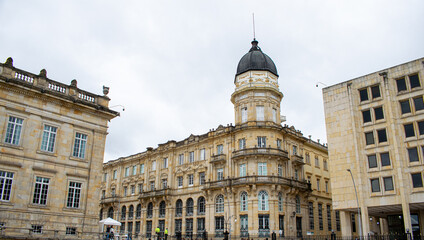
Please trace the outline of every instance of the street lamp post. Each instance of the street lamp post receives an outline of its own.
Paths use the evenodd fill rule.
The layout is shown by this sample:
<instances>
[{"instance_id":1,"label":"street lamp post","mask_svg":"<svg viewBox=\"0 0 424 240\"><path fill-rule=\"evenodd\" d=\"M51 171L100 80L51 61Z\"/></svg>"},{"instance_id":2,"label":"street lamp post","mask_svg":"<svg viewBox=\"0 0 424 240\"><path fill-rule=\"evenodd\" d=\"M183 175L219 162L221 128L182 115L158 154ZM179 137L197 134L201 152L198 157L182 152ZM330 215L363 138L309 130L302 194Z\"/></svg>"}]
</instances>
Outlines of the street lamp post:
<instances>
[{"instance_id":1,"label":"street lamp post","mask_svg":"<svg viewBox=\"0 0 424 240\"><path fill-rule=\"evenodd\" d=\"M360 207L359 203L358 196L355 183L353 176L353 175L350 169L347 169L347 170L350 174L353 182L356 198L358 211L359 225L359 230L360 240L362 237L362 227L361 218Z\"/></svg>"}]
</instances>

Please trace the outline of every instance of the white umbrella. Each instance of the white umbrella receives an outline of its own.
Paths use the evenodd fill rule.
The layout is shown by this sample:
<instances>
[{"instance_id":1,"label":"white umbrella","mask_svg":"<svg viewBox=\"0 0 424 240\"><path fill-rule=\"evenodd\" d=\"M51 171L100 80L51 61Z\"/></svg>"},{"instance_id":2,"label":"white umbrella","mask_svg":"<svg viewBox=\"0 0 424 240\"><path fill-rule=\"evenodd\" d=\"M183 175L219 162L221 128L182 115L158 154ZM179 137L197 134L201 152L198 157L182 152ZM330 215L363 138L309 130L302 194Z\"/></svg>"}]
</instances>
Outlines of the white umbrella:
<instances>
[{"instance_id":1,"label":"white umbrella","mask_svg":"<svg viewBox=\"0 0 424 240\"><path fill-rule=\"evenodd\" d=\"M105 219L104 219L99 222L100 223L104 225L110 225L117 226L121 226L121 223L109 217Z\"/></svg>"}]
</instances>

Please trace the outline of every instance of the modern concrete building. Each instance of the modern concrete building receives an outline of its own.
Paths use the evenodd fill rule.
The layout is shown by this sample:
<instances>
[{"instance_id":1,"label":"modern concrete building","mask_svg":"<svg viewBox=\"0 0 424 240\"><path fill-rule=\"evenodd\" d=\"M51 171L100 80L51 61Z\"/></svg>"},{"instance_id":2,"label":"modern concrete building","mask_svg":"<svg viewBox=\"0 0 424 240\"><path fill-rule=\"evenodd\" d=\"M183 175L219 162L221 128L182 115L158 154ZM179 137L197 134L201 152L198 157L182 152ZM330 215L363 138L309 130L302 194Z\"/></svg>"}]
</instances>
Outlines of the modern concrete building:
<instances>
[{"instance_id":1,"label":"modern concrete building","mask_svg":"<svg viewBox=\"0 0 424 240\"><path fill-rule=\"evenodd\" d=\"M49 79L44 68L38 75L13 67L13 61L10 57L4 64L0 64L0 238L13 239L78 239L93 239L98 236L98 200L100 196L101 175L108 122L119 114L109 109L108 88L104 87L104 95L96 95L78 88L76 79L68 85Z\"/></svg>"},{"instance_id":2,"label":"modern concrete building","mask_svg":"<svg viewBox=\"0 0 424 240\"><path fill-rule=\"evenodd\" d=\"M171 236L180 231L184 237L207 232L210 237L221 237L226 229L233 236L244 237L269 236L274 231L281 236L328 235L333 230L340 231L339 214L332 210L330 181L326 146L303 136L301 132L293 127L281 126L280 111L280 103L283 96L279 89L277 68L271 58L264 54L258 46L258 42L253 40L251 50L240 59L234 81L235 90L231 97L235 113L235 125L230 124L213 129L204 134L191 136L181 141L169 141L140 153L110 161L104 164L100 217L104 218L109 216L122 222L120 232L134 236L150 237L158 225L162 231L167 227Z\"/></svg>"},{"instance_id":3,"label":"modern concrete building","mask_svg":"<svg viewBox=\"0 0 424 240\"><path fill-rule=\"evenodd\" d=\"M362 230L362 236L371 233L386 234L413 233L417 236L424 233L424 189L423 185L424 163L424 104L423 100L424 90L424 57L413 61L389 68L328 87L323 90L332 190L333 208L340 211L342 230L342 236L349 236L357 234ZM357 216L357 202L352 178L354 179L358 194L361 217Z\"/></svg>"}]
</instances>

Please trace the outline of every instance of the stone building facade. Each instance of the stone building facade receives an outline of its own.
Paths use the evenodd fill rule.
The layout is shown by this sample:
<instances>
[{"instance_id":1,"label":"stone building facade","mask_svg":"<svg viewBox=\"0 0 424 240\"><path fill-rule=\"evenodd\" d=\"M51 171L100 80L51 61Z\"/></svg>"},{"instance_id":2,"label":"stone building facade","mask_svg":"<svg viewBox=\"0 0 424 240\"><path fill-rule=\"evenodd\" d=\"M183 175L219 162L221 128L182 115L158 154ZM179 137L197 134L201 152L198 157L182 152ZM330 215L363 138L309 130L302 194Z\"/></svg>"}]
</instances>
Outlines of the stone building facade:
<instances>
[{"instance_id":1,"label":"stone building facade","mask_svg":"<svg viewBox=\"0 0 424 240\"><path fill-rule=\"evenodd\" d=\"M38 75L13 67L13 61L10 57L4 64L0 64L0 238L20 238L31 239L64 238L93 239L98 233L98 200L100 195L101 175L108 121L120 114L109 109L108 88L104 87L104 95L96 95L78 88L76 79L68 85L49 79L44 68Z\"/></svg>"},{"instance_id":2,"label":"stone building facade","mask_svg":"<svg viewBox=\"0 0 424 240\"><path fill-rule=\"evenodd\" d=\"M323 92L331 175L332 195L334 209L340 210L343 237L357 234L367 235L371 233L386 234L412 233L416 236L424 234L424 189L423 185L424 163L424 104L423 100L424 90L424 57L413 61L373 73L325 88ZM352 177L357 189L361 218L358 219L357 204ZM352 175L347 170L351 171Z\"/></svg>"},{"instance_id":3,"label":"stone building facade","mask_svg":"<svg viewBox=\"0 0 424 240\"><path fill-rule=\"evenodd\" d=\"M231 97L235 113L235 125L220 126L202 135L192 135L181 141L170 141L140 153L110 161L104 164L103 173L100 218L112 217L122 222L120 232L134 236L150 237L154 234L154 230L158 225L162 231L167 227L170 235L174 235L178 232L187 237L207 232L209 237L221 237L227 229L232 236L244 237L269 236L274 231L280 236L326 235L333 231L340 231L339 214L332 210L330 179L328 168L328 158L326 146L303 136L301 132L293 127L281 126L280 113L280 105L283 95L279 90L277 70L272 60L262 52L254 39L251 50L243 56L239 63L235 80L235 90Z\"/></svg>"}]
</instances>

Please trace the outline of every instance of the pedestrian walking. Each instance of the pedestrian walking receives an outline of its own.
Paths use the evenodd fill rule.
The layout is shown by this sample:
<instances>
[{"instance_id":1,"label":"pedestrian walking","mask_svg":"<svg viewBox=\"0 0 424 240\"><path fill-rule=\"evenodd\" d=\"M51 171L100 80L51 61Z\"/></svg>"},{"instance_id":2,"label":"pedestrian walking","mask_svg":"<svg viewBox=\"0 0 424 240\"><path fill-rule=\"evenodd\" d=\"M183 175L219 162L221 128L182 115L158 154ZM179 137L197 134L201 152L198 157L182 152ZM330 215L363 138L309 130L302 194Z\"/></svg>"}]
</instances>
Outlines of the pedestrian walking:
<instances>
[{"instance_id":1,"label":"pedestrian walking","mask_svg":"<svg viewBox=\"0 0 424 240\"><path fill-rule=\"evenodd\" d=\"M165 240L167 240L168 236L168 229L166 228L164 232L165 236Z\"/></svg>"}]
</instances>

